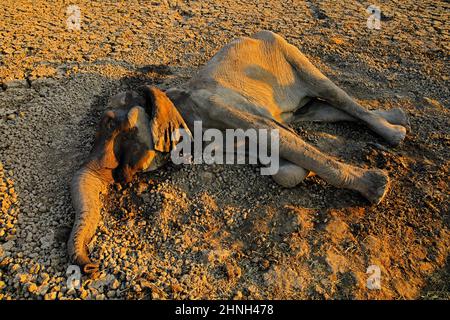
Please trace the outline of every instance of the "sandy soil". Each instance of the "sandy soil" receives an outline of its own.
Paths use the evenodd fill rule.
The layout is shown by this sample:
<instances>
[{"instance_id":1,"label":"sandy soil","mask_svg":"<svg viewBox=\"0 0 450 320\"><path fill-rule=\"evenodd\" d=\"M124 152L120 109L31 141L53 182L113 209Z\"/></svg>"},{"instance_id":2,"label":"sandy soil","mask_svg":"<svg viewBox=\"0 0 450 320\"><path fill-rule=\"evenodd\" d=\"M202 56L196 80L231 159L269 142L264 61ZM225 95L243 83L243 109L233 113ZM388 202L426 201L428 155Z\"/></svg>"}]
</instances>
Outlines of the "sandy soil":
<instances>
[{"instance_id":1,"label":"sandy soil","mask_svg":"<svg viewBox=\"0 0 450 320\"><path fill-rule=\"evenodd\" d=\"M0 196L2 211L0 217L0 299L129 298L158 299L236 298L325 299L338 298L377 299L450 298L449 165L450 154L449 81L449 3L442 1L383 0L381 30L368 30L366 8L372 2L360 1L227 1L73 1L81 10L81 31L67 30L67 1L3 0L0 9ZM71 177L90 151L97 121L111 95L143 83L152 83L164 88L185 81L225 43L238 36L249 35L262 29L276 31L297 46L326 74L366 106L373 109L403 107L410 117L411 129L403 145L392 149L364 127L356 124L305 124L296 128L305 139L350 163L387 170L392 178L392 189L383 204L373 207L354 192L333 188L317 178L310 178L294 189L282 189L268 177L262 177L255 166L168 166L154 174L143 174L127 186L113 186L108 199L104 199L103 222L90 246L92 257L100 259L103 272L98 280L83 278L82 289L68 289L66 284L68 263L65 243L73 221L73 215L68 188ZM376 264L381 270L381 290L368 290L366 268Z\"/></svg>"}]
</instances>

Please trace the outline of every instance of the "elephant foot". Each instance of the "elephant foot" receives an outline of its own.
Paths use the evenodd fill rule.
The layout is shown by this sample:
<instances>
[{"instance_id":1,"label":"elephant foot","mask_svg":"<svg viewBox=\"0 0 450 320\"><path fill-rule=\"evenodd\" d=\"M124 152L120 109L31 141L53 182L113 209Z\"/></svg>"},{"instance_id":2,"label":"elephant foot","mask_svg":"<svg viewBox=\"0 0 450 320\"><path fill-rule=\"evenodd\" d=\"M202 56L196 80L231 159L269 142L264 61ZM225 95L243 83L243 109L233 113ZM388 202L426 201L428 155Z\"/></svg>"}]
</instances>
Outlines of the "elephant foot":
<instances>
[{"instance_id":1,"label":"elephant foot","mask_svg":"<svg viewBox=\"0 0 450 320\"><path fill-rule=\"evenodd\" d=\"M408 128L410 125L409 119L405 111L401 108L392 108L394 109L384 110L374 110L373 112L384 118L386 120L391 124L396 125L402 126Z\"/></svg>"},{"instance_id":2,"label":"elephant foot","mask_svg":"<svg viewBox=\"0 0 450 320\"><path fill-rule=\"evenodd\" d=\"M369 170L363 174L361 179L359 192L369 201L373 204L379 204L383 200L389 189L390 183L389 177L384 171L377 169L373 170Z\"/></svg>"},{"instance_id":3,"label":"elephant foot","mask_svg":"<svg viewBox=\"0 0 450 320\"><path fill-rule=\"evenodd\" d=\"M390 125L384 127L383 129L379 129L378 134L382 136L391 146L397 146L403 141L406 136L406 129L404 126L398 125L392 125L388 124Z\"/></svg>"}]
</instances>

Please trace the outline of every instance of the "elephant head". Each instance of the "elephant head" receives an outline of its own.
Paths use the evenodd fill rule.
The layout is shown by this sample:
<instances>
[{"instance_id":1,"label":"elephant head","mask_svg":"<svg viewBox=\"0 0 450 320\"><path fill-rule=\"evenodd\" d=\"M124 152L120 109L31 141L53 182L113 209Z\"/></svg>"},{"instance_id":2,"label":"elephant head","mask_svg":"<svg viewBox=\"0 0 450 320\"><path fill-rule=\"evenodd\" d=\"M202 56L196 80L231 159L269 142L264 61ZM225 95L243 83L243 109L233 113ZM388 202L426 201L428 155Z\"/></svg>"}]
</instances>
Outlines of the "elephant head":
<instances>
[{"instance_id":1,"label":"elephant head","mask_svg":"<svg viewBox=\"0 0 450 320\"><path fill-rule=\"evenodd\" d=\"M156 169L167 161L170 150L177 143L172 132L181 127L188 130L185 123L175 107L166 95L155 87L142 86L139 92L131 91L119 94L112 98L108 109L103 115L98 127L93 148L87 160L75 174L71 184L71 194L75 215L75 222L68 243L68 249L70 260L81 267L84 273L93 274L98 270L98 264L91 261L88 256L87 247L95 232L100 219L101 204L99 195L106 192L110 183L117 182L129 182L137 172Z\"/></svg>"}]
</instances>

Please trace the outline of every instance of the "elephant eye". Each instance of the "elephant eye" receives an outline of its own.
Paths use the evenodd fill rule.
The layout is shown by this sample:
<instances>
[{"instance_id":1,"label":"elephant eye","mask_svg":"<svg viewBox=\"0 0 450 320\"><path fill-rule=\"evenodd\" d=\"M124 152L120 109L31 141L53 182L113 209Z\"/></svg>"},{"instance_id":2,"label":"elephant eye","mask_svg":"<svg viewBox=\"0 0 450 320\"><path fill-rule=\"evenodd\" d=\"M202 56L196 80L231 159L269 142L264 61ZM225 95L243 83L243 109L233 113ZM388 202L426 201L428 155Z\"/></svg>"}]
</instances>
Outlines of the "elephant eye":
<instances>
[{"instance_id":1,"label":"elephant eye","mask_svg":"<svg viewBox=\"0 0 450 320\"><path fill-rule=\"evenodd\" d=\"M109 118L106 118L105 122L105 126L107 129L111 129L115 127L115 119L111 118L107 117Z\"/></svg>"},{"instance_id":2,"label":"elephant eye","mask_svg":"<svg viewBox=\"0 0 450 320\"><path fill-rule=\"evenodd\" d=\"M106 112L102 120L102 124L105 129L110 130L111 130L117 127L117 120L114 113L110 111L108 112Z\"/></svg>"},{"instance_id":3,"label":"elephant eye","mask_svg":"<svg viewBox=\"0 0 450 320\"><path fill-rule=\"evenodd\" d=\"M117 127L118 123L119 122L115 119L111 119L109 122L110 127L113 128L113 127Z\"/></svg>"}]
</instances>

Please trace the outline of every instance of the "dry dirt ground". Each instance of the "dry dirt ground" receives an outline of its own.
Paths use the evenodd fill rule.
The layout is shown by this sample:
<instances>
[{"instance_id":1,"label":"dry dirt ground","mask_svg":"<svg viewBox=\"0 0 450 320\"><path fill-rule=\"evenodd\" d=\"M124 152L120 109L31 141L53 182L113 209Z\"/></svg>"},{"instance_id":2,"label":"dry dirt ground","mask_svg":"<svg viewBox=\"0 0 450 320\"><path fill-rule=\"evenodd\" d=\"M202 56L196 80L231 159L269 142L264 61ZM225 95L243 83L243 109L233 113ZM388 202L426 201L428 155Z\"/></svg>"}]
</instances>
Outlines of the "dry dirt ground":
<instances>
[{"instance_id":1,"label":"dry dirt ground","mask_svg":"<svg viewBox=\"0 0 450 320\"><path fill-rule=\"evenodd\" d=\"M0 184L0 299L59 299L70 298L93 299L121 298L166 299L204 298L267 299L373 299L450 298L449 263L449 148L450 144L449 91L449 2L436 0L346 1L98 1L84 0L62 1L2 0L0 8ZM92 257L100 260L102 273L98 279L82 278L81 289L68 289L66 284L68 263L65 243L74 218L68 188L72 176L90 151L97 122L111 95L144 83L151 83L166 88L190 78L222 45L236 37L248 35L263 29L275 31L297 46L325 73L370 109L403 107L410 117L411 129L402 145L392 149L364 127L356 124L305 124L295 128L305 139L350 163L388 170L392 180L392 189L382 204L373 207L354 192L337 189L316 178L309 178L294 189L284 189L274 184L270 177L260 175L256 166L168 166L156 173L140 175L129 186L113 186L109 197L104 199L103 221L90 247ZM72 32L66 26L68 4L77 4L81 11L81 30ZM381 30L368 30L366 9L371 3L381 6ZM366 288L367 269L372 264L381 269L381 291Z\"/></svg>"}]
</instances>

